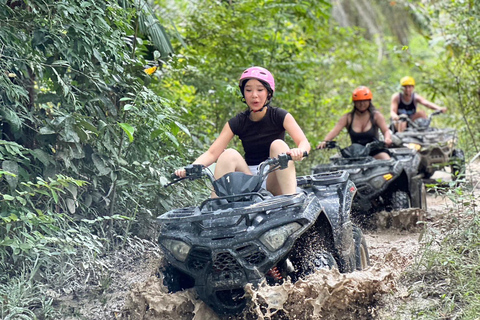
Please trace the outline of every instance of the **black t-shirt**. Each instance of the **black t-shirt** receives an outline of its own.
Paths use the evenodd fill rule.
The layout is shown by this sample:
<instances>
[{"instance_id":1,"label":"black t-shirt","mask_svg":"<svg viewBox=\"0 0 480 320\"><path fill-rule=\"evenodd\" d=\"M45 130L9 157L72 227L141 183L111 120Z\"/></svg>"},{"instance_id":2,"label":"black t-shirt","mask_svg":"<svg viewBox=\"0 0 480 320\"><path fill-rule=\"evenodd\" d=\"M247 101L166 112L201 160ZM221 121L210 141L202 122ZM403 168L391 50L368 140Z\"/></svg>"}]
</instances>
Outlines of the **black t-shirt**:
<instances>
[{"instance_id":1,"label":"black t-shirt","mask_svg":"<svg viewBox=\"0 0 480 320\"><path fill-rule=\"evenodd\" d=\"M245 153L245 159L248 165L258 165L269 157L270 146L273 141L277 139L285 140L285 129L283 125L285 117L288 113L286 110L274 107L268 107L265 116L259 121L252 121L249 117L250 112L246 111L238 114L233 118L228 121L230 127L233 133L239 137L242 143Z\"/></svg>"}]
</instances>

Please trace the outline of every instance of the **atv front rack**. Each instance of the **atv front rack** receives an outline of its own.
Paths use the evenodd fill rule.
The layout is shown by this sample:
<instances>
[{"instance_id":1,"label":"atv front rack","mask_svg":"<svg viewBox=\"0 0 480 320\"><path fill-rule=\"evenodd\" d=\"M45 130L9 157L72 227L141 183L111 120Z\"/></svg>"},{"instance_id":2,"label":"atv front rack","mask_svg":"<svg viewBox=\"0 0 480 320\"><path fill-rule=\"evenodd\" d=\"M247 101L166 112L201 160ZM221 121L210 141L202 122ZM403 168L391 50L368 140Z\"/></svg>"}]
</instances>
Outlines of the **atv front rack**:
<instances>
[{"instance_id":1,"label":"atv front rack","mask_svg":"<svg viewBox=\"0 0 480 320\"><path fill-rule=\"evenodd\" d=\"M349 177L349 172L342 170L338 170L340 171L335 171L318 173L311 175L297 177L297 185L300 187L312 185L328 185L332 184L341 183L347 181Z\"/></svg>"},{"instance_id":2,"label":"atv front rack","mask_svg":"<svg viewBox=\"0 0 480 320\"><path fill-rule=\"evenodd\" d=\"M253 213L266 212L274 210L284 209L288 207L302 206L304 201L305 195L304 193L299 193L294 195L278 196L261 202L248 204L242 207L232 208L228 208L220 210L201 212L198 207L192 207L172 210L156 218L156 220L161 223L184 222L194 222L212 219L244 215L248 215Z\"/></svg>"}]
</instances>

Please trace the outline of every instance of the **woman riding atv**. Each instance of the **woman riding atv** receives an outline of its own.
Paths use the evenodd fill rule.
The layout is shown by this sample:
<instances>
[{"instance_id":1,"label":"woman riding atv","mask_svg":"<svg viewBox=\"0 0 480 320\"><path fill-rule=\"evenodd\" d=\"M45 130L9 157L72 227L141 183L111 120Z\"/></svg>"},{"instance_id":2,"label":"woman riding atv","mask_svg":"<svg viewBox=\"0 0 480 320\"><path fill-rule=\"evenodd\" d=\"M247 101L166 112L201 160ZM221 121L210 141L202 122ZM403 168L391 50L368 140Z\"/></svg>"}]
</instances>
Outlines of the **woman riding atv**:
<instances>
[{"instance_id":1,"label":"woman riding atv","mask_svg":"<svg viewBox=\"0 0 480 320\"><path fill-rule=\"evenodd\" d=\"M213 143L208 150L195 160L193 164L200 164L204 166L208 166L217 161L214 174L217 179L230 172L242 172L248 174L255 174L258 165L269 157L274 158L283 153L289 154L292 158L287 169L270 173L266 182L266 189L274 195L291 194L296 193L296 173L293 161L301 160L305 151L310 152L310 145L304 133L291 114L283 109L270 106L270 101L275 91L275 84L273 76L267 69L260 67L251 67L244 71L239 80L239 87L243 96L243 102L247 104L248 109L229 120L224 126L219 136ZM245 160L238 151L232 149L225 149L235 134L240 137L245 153ZM286 130L298 147L291 149L284 140ZM179 169L174 172L179 177L186 177L185 169Z\"/></svg>"},{"instance_id":2,"label":"woman riding atv","mask_svg":"<svg viewBox=\"0 0 480 320\"><path fill-rule=\"evenodd\" d=\"M373 141L378 141L379 134L378 129L382 131L384 137L384 141L387 145L391 145L391 135L384 117L380 112L376 110L372 102L373 95L369 88L364 86L360 86L353 91L352 96L354 107L352 111L342 116L334 127L325 137L324 141L320 142L317 147L319 150L325 148L327 141L331 141L340 133L343 128L347 128L352 144L360 144L364 146ZM375 149L370 152L370 155L377 159L391 159L386 149Z\"/></svg>"},{"instance_id":3,"label":"woman riding atv","mask_svg":"<svg viewBox=\"0 0 480 320\"><path fill-rule=\"evenodd\" d=\"M405 114L413 121L420 119L427 119L427 116L424 110L417 110L417 104L421 104L433 110L438 110L442 112L446 112L447 108L441 107L417 94L414 93L415 83L414 77L406 76L399 81L403 92L393 94L391 100L391 110L390 112L393 123L397 132L404 132L407 126L407 122L403 121L400 121L400 115Z\"/></svg>"}]
</instances>

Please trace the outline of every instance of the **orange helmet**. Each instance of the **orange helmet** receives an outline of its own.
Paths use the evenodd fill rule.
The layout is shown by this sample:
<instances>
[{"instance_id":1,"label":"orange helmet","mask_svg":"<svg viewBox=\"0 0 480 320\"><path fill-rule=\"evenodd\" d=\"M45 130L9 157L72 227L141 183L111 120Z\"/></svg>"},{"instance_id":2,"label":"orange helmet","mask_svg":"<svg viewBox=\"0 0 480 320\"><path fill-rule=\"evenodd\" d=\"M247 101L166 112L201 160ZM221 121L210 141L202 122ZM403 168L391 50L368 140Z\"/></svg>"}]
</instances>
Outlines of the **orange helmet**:
<instances>
[{"instance_id":1,"label":"orange helmet","mask_svg":"<svg viewBox=\"0 0 480 320\"><path fill-rule=\"evenodd\" d=\"M352 96L352 100L355 101L368 100L372 100L373 96L373 95L369 88L365 86L360 86L353 91Z\"/></svg>"},{"instance_id":2,"label":"orange helmet","mask_svg":"<svg viewBox=\"0 0 480 320\"><path fill-rule=\"evenodd\" d=\"M404 76L406 77L403 77L400 81L401 86L409 86L407 85L415 86L415 82L414 78L413 78L409 76Z\"/></svg>"}]
</instances>

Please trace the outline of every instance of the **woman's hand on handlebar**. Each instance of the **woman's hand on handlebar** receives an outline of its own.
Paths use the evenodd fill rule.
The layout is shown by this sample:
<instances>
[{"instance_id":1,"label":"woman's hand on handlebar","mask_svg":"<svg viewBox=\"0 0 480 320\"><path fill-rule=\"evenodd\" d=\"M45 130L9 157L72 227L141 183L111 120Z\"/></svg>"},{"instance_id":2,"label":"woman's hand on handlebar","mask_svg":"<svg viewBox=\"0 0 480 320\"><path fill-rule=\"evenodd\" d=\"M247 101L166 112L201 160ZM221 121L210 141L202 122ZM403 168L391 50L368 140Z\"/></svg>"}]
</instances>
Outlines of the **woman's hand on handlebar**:
<instances>
[{"instance_id":1,"label":"woman's hand on handlebar","mask_svg":"<svg viewBox=\"0 0 480 320\"><path fill-rule=\"evenodd\" d=\"M301 160L304 156L304 151L302 149L296 148L292 148L294 149L291 149L287 152L285 153L290 155L293 161L297 161Z\"/></svg>"},{"instance_id":2,"label":"woman's hand on handlebar","mask_svg":"<svg viewBox=\"0 0 480 320\"><path fill-rule=\"evenodd\" d=\"M317 149L324 149L326 146L326 141L324 141L320 142L317 146Z\"/></svg>"},{"instance_id":3,"label":"woman's hand on handlebar","mask_svg":"<svg viewBox=\"0 0 480 320\"><path fill-rule=\"evenodd\" d=\"M392 143L392 139L388 137L387 136L384 140L384 142L386 146L390 146Z\"/></svg>"},{"instance_id":4,"label":"woman's hand on handlebar","mask_svg":"<svg viewBox=\"0 0 480 320\"><path fill-rule=\"evenodd\" d=\"M180 178L185 178L186 176L186 172L185 168L183 168L175 170L175 175Z\"/></svg>"}]
</instances>

